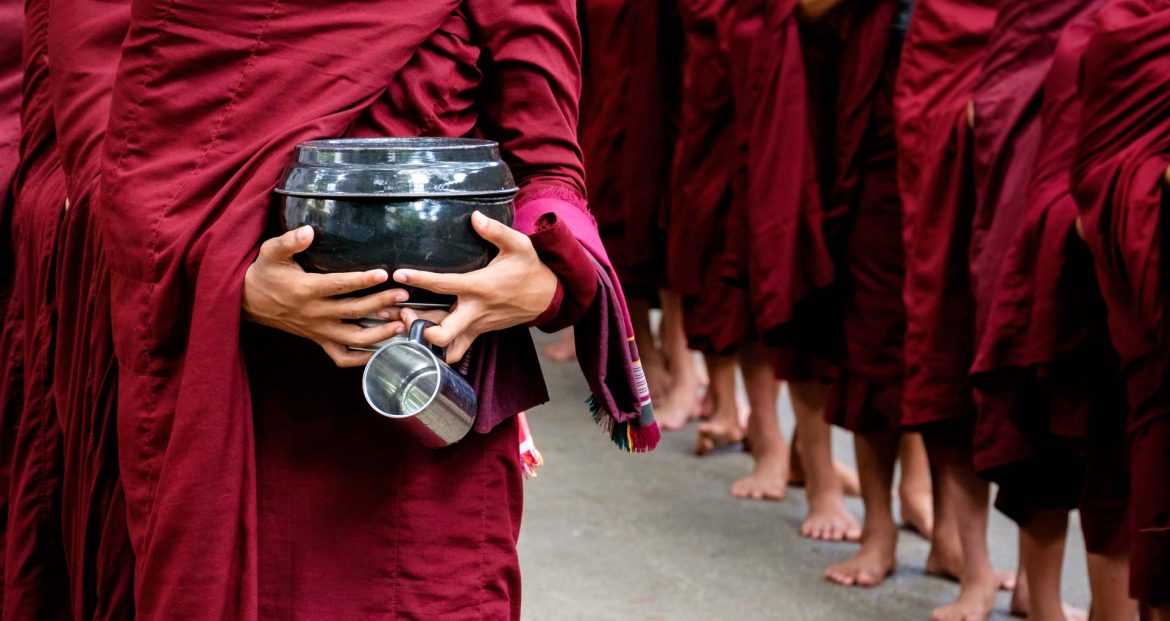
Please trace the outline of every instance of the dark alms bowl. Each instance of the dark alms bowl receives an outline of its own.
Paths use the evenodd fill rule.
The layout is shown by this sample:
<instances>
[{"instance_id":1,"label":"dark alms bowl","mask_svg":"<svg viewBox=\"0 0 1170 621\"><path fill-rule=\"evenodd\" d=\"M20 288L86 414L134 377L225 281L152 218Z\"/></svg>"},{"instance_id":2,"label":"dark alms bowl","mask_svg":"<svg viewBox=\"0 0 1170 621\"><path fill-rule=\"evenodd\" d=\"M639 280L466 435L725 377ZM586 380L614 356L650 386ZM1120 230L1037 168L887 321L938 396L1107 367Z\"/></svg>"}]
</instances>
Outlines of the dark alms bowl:
<instances>
[{"instance_id":1,"label":"dark alms bowl","mask_svg":"<svg viewBox=\"0 0 1170 621\"><path fill-rule=\"evenodd\" d=\"M297 146L294 161L286 168L277 189L283 229L291 230L309 223L315 229L314 243L296 258L306 270L323 273L406 268L447 273L463 273L487 266L497 251L473 230L470 218L475 209L510 226L514 217L513 199L517 189L509 169L501 159L496 142L461 138L379 138L310 141ZM404 305L421 308L451 305L454 299L409 287L410 301ZM399 286L390 281L382 289Z\"/></svg>"}]
</instances>

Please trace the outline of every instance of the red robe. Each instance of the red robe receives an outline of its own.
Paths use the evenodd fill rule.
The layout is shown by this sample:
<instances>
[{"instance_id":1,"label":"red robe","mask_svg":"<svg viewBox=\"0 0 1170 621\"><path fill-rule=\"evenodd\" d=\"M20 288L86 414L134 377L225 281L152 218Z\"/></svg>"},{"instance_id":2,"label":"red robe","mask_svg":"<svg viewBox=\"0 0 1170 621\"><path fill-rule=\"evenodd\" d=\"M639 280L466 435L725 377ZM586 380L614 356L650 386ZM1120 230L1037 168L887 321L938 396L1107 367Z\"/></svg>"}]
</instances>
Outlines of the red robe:
<instances>
[{"instance_id":1,"label":"red robe","mask_svg":"<svg viewBox=\"0 0 1170 621\"><path fill-rule=\"evenodd\" d=\"M1069 175L1081 106L1077 91L1078 72L1084 47L1095 28L1093 13L1101 3L1095 2L1064 30L1043 88L1042 130L1031 178L1022 199L1028 210L1001 267L973 370L980 412L975 439L976 470L1000 485L996 506L1016 521L1025 521L1033 508L1080 508L1086 544L1091 553L1114 552L1125 544L1128 473L1124 457L1124 414L1126 406L1117 377L1117 359L1110 343L1104 308L1088 249L1075 232L1076 205L1071 195Z\"/></svg>"},{"instance_id":2,"label":"red robe","mask_svg":"<svg viewBox=\"0 0 1170 621\"><path fill-rule=\"evenodd\" d=\"M671 289L684 297L685 327L690 347L708 353L728 353L752 333L745 289L725 283L719 268L719 259L727 249L729 230L736 225L731 216L732 185L736 145L734 129L735 106L731 91L730 18L734 3L729 0L683 0L679 5L685 32L685 48L679 133L673 164L667 255L668 279Z\"/></svg>"},{"instance_id":3,"label":"red robe","mask_svg":"<svg viewBox=\"0 0 1170 621\"><path fill-rule=\"evenodd\" d=\"M581 209L551 196L581 197L585 188L576 131L580 49L572 3L565 0L535 6L519 0L463 0L275 4L244 0L215 6L135 2L115 84L97 207L112 279L114 343L119 363L118 442L131 536L136 555L136 606L139 619L389 618L416 615L449 619L518 617L519 585L515 546L521 506L521 470L512 415L547 399L535 353L525 328L488 335L477 343L471 378L479 392L478 433L448 450L424 451L361 403L358 369L337 369L313 343L239 321L243 274L271 229L271 190L298 141L348 135L481 135L495 139L521 186L516 222L535 223L534 210L555 209L599 262L608 263L593 245L597 232ZM609 337L626 347L623 332Z\"/></svg>"},{"instance_id":4,"label":"red robe","mask_svg":"<svg viewBox=\"0 0 1170 621\"><path fill-rule=\"evenodd\" d=\"M20 332L16 340L5 344L4 357L10 364L19 359L0 379L5 407L0 429L8 475L6 483L7 525L4 533L3 619L56 619L70 616L60 529L61 517L61 436L52 399L52 356L56 303L52 288L59 226L64 212L65 186L57 150L48 79L49 67L45 37L48 1L32 0L26 4L23 56L25 61L22 93L20 161L15 178L16 193L11 220L11 240L14 253L15 277L4 323Z\"/></svg>"},{"instance_id":5,"label":"red robe","mask_svg":"<svg viewBox=\"0 0 1170 621\"><path fill-rule=\"evenodd\" d=\"M1170 604L1170 485L1170 403L1167 386L1170 357L1164 315L1167 306L1166 263L1162 225L1166 216L1164 174L1170 162L1170 95L1164 87L1170 75L1170 3L1165 0L1113 0L1098 14L1099 27L1087 46L1080 75L1083 105L1071 178L1085 236L1095 260L1114 345L1120 355L1130 409L1129 429L1133 539L1131 557L1131 594L1143 602L1159 606Z\"/></svg>"},{"instance_id":6,"label":"red robe","mask_svg":"<svg viewBox=\"0 0 1170 621\"><path fill-rule=\"evenodd\" d=\"M48 51L53 62L51 79L59 148L69 191L70 209L63 224L55 277L58 312L54 360L54 397L63 437L63 533L74 619L133 619L133 556L126 524L126 509L118 473L116 431L117 365L113 355L109 275L105 263L102 233L91 214L101 170L101 146L108 118L114 75L129 22L129 2L98 0L53 0L48 25Z\"/></svg>"},{"instance_id":7,"label":"red robe","mask_svg":"<svg viewBox=\"0 0 1170 621\"><path fill-rule=\"evenodd\" d=\"M898 3L885 0L871 3L844 4L831 18L844 38L833 116L835 141L832 153L836 175L826 199L826 230L837 269L836 284L841 322L835 338L843 339L839 378L827 410L830 422L856 432L897 429L901 422L902 376L905 369L902 358L905 312L901 297L904 267L901 234L901 202L897 186L892 100L900 46L891 31Z\"/></svg>"},{"instance_id":8,"label":"red robe","mask_svg":"<svg viewBox=\"0 0 1170 621\"><path fill-rule=\"evenodd\" d=\"M895 109L898 137L898 177L904 212L903 228L906 262L904 294L907 316L905 349L906 371L903 401L903 423L914 426L949 420L969 426L973 413L968 374L973 355L974 303L969 275L968 253L975 194L971 183L970 136L965 112L982 64L999 0L918 0L904 46L895 93Z\"/></svg>"},{"instance_id":9,"label":"red robe","mask_svg":"<svg viewBox=\"0 0 1170 621\"><path fill-rule=\"evenodd\" d=\"M669 179L676 120L678 44L676 0L581 0L579 10L584 41L583 80L579 137L585 160L590 204L605 244L626 290L633 296L654 300L664 279L666 209L669 203Z\"/></svg>"},{"instance_id":10,"label":"red robe","mask_svg":"<svg viewBox=\"0 0 1170 621\"><path fill-rule=\"evenodd\" d=\"M739 170L733 209L738 226L732 234L723 275L746 288L754 321L754 331L769 342L793 346L802 353L813 353L823 340L819 332L806 330L798 318L818 319L815 311L804 314L811 296L831 284L834 269L824 241L823 218L800 29L795 13L796 0L737 0L731 40L733 92L735 96ZM784 363L779 373L794 380L799 371Z\"/></svg>"},{"instance_id":11,"label":"red robe","mask_svg":"<svg viewBox=\"0 0 1170 621\"><path fill-rule=\"evenodd\" d=\"M12 244L11 220L14 207L12 181L19 157L20 127L21 79L23 74L21 59L23 12L22 1L12 0L0 4L0 83L0 400L0 475L0 565L3 561L3 534L6 530L7 494L15 428L23 399L22 323L17 319L9 316L9 301L14 285L15 250Z\"/></svg>"}]
</instances>

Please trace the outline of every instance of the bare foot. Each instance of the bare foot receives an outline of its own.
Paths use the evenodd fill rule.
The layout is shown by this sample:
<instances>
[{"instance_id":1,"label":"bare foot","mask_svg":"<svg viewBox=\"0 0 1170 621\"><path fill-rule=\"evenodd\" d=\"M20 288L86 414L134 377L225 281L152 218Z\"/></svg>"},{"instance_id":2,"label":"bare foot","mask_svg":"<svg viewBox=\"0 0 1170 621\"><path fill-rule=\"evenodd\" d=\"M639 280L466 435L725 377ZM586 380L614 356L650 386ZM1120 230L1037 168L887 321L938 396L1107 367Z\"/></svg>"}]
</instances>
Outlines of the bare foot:
<instances>
[{"instance_id":1,"label":"bare foot","mask_svg":"<svg viewBox=\"0 0 1170 621\"><path fill-rule=\"evenodd\" d=\"M786 493L787 473L782 460L776 460L769 458L758 460L753 471L749 476L732 484L731 493L733 497L745 499L776 501L782 500Z\"/></svg>"},{"instance_id":2,"label":"bare foot","mask_svg":"<svg viewBox=\"0 0 1170 621\"><path fill-rule=\"evenodd\" d=\"M860 485L857 472L839 461L834 460L834 468L844 494L848 496L860 496ZM797 444L794 437L791 450L790 465L789 486L801 488L805 486L806 479Z\"/></svg>"},{"instance_id":3,"label":"bare foot","mask_svg":"<svg viewBox=\"0 0 1170 621\"><path fill-rule=\"evenodd\" d=\"M860 495L860 484L857 472L853 469L838 461L834 460L834 466L838 479L841 484L843 493L847 496L856 497Z\"/></svg>"},{"instance_id":4,"label":"bare foot","mask_svg":"<svg viewBox=\"0 0 1170 621\"><path fill-rule=\"evenodd\" d=\"M691 420L699 416L701 404L701 392L693 386L677 384L662 402L662 408L656 408L656 418L661 428L667 431L681 429Z\"/></svg>"},{"instance_id":5,"label":"bare foot","mask_svg":"<svg viewBox=\"0 0 1170 621\"><path fill-rule=\"evenodd\" d=\"M660 361L656 363L647 363L643 368L652 399L656 401L660 401L666 398L672 386L672 378L662 362Z\"/></svg>"},{"instance_id":6,"label":"bare foot","mask_svg":"<svg viewBox=\"0 0 1170 621\"><path fill-rule=\"evenodd\" d=\"M932 538L934 524L932 498L930 492L916 493L900 492L900 515L902 522L912 530L928 540Z\"/></svg>"},{"instance_id":7,"label":"bare foot","mask_svg":"<svg viewBox=\"0 0 1170 621\"><path fill-rule=\"evenodd\" d=\"M742 443L747 433L744 428L737 426L729 428L717 421L708 421L698 425L698 436L694 451L697 456L702 456L710 452Z\"/></svg>"},{"instance_id":8,"label":"bare foot","mask_svg":"<svg viewBox=\"0 0 1170 621\"><path fill-rule=\"evenodd\" d=\"M841 563L826 568L825 576L828 580L844 586L874 587L880 584L893 573L896 563L896 531L892 538L888 535L880 537L876 536L864 538L860 549L854 557Z\"/></svg>"},{"instance_id":9,"label":"bare foot","mask_svg":"<svg viewBox=\"0 0 1170 621\"><path fill-rule=\"evenodd\" d=\"M932 621L986 621L994 608L997 590L996 577L984 583L974 582L963 586L957 599L950 604L933 609L931 617Z\"/></svg>"},{"instance_id":10,"label":"bare foot","mask_svg":"<svg viewBox=\"0 0 1170 621\"><path fill-rule=\"evenodd\" d=\"M561 332L556 343L548 346L544 349L545 356L550 360L556 362L566 362L574 360L576 356L574 336L572 329L568 329Z\"/></svg>"},{"instance_id":11,"label":"bare foot","mask_svg":"<svg viewBox=\"0 0 1170 621\"><path fill-rule=\"evenodd\" d=\"M962 562L961 553L957 550L950 552L944 552L932 547L925 564L924 574L959 583L962 570ZM998 585L998 590L1014 590L1017 584L1016 573L1008 570L995 570L994 575Z\"/></svg>"},{"instance_id":12,"label":"bare foot","mask_svg":"<svg viewBox=\"0 0 1170 621\"><path fill-rule=\"evenodd\" d=\"M861 534L861 528L856 519L845 507L840 496L833 494L824 494L822 498L809 498L809 514L801 526L801 535L807 538L824 541L859 541Z\"/></svg>"},{"instance_id":13,"label":"bare foot","mask_svg":"<svg viewBox=\"0 0 1170 621\"><path fill-rule=\"evenodd\" d=\"M1048 619L1044 618L1040 615L1031 614L1030 600L1026 581L1021 580L1013 592L1010 603L1009 610L1010 615L1020 618L1029 619L1033 621L1089 621L1088 613L1067 603L1062 603L1062 618Z\"/></svg>"}]
</instances>

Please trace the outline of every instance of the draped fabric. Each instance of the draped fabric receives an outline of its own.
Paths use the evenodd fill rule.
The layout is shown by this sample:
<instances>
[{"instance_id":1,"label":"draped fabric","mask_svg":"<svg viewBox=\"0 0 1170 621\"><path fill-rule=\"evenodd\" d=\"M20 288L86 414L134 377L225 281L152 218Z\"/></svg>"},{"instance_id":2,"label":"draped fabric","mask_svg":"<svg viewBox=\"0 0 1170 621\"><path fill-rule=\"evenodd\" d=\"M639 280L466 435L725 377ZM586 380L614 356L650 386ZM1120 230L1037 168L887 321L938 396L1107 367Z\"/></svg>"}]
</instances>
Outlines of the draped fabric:
<instances>
[{"instance_id":1,"label":"draped fabric","mask_svg":"<svg viewBox=\"0 0 1170 621\"><path fill-rule=\"evenodd\" d=\"M32 0L25 5L21 110L20 157L14 180L15 194L9 223L15 273L4 320L5 339L1 353L6 367L0 377L0 402L5 406L0 423L0 448L7 475L4 488L7 521L4 534L3 607L0 615L7 619L58 619L70 616L61 533L61 439L52 392L52 355L57 302L53 290L57 239L65 201L65 184L58 153L50 99L49 60L46 50L47 0Z\"/></svg>"},{"instance_id":2,"label":"draped fabric","mask_svg":"<svg viewBox=\"0 0 1170 621\"><path fill-rule=\"evenodd\" d=\"M121 51L121 43L129 27L130 3L124 0L52 0L47 27L47 48L52 61L52 105L70 204L62 225L55 278L58 313L54 354L54 398L63 439L63 538L69 577L69 598L74 619L133 619L133 555L126 523L126 510L118 469L116 406L118 373L113 351L109 275L104 256L104 236L92 214L101 168L101 146L105 133L114 78Z\"/></svg>"},{"instance_id":3,"label":"draped fabric","mask_svg":"<svg viewBox=\"0 0 1170 621\"><path fill-rule=\"evenodd\" d=\"M725 283L720 272L720 260L729 245L729 231L737 225L731 214L732 189L736 144L730 40L734 3L728 0L688 0L680 3L685 39L679 134L673 163L667 258L667 270L670 287L685 298L685 329L691 347L706 353L727 353L750 336L753 330L744 289Z\"/></svg>"},{"instance_id":4,"label":"draped fabric","mask_svg":"<svg viewBox=\"0 0 1170 621\"><path fill-rule=\"evenodd\" d=\"M1124 437L1126 405L1118 379L1117 355L1112 348L1091 255L1075 231L1076 204L1071 195L1069 175L1081 105L1076 87L1083 50L1095 27L1093 17L1101 2L1092 2L1063 31L1043 86L1040 138L1030 180L1022 198L1027 210L1000 269L972 373L980 410L975 439L975 466L986 477L1000 484L997 506L1016 521L1025 521L1035 507L1079 508L1087 547L1094 552L1109 552L1124 544L1129 481Z\"/></svg>"},{"instance_id":5,"label":"draped fabric","mask_svg":"<svg viewBox=\"0 0 1170 621\"><path fill-rule=\"evenodd\" d=\"M1170 100L1164 86L1170 71L1170 4L1162 0L1113 0L1098 14L1098 28L1087 44L1079 80L1083 103L1072 169L1072 190L1080 211L1085 238L1093 254L1114 345L1120 356L1130 409L1129 431L1133 540L1131 558L1131 595L1155 606L1170 604L1170 491L1164 483L1170 475L1170 397L1167 390L1167 348L1164 318L1167 291L1165 242L1162 234L1165 216L1164 175L1170 163Z\"/></svg>"},{"instance_id":6,"label":"draped fabric","mask_svg":"<svg viewBox=\"0 0 1170 621\"><path fill-rule=\"evenodd\" d=\"M896 149L893 120L893 91L900 49L891 29L899 6L894 1L844 5L833 18L843 40L834 111L834 180L828 191L825 212L828 241L837 270L835 287L839 296L841 324L833 338L842 340L837 383L827 409L830 422L857 432L897 429L901 426L905 310L901 295L904 277L904 259L901 236L902 212L896 177Z\"/></svg>"},{"instance_id":7,"label":"draped fabric","mask_svg":"<svg viewBox=\"0 0 1170 621\"><path fill-rule=\"evenodd\" d=\"M895 112L898 140L898 181L903 203L903 235L906 257L904 295L907 317L903 422L912 426L941 421L970 421L973 411L968 374L973 357L974 302L969 261L969 249L975 206L971 162L971 138L965 111L974 90L987 49L999 2L992 0L922 0L916 4L904 46L895 91Z\"/></svg>"},{"instance_id":8,"label":"draped fabric","mask_svg":"<svg viewBox=\"0 0 1170 621\"><path fill-rule=\"evenodd\" d=\"M676 0L581 0L578 10L584 39L583 80L579 136L588 172L587 183L590 202L607 250L627 291L636 296L653 300L665 279L666 228L670 196L670 166L677 129L681 37Z\"/></svg>"}]
</instances>

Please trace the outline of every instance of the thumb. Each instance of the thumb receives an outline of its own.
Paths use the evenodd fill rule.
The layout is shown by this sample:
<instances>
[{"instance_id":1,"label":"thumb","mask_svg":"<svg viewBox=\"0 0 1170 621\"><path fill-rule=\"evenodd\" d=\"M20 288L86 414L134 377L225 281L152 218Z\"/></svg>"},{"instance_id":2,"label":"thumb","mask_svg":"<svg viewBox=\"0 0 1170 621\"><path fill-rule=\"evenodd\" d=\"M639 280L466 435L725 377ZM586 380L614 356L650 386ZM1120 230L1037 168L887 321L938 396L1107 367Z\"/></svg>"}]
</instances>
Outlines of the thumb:
<instances>
[{"instance_id":1,"label":"thumb","mask_svg":"<svg viewBox=\"0 0 1170 621\"><path fill-rule=\"evenodd\" d=\"M496 246L501 252L519 252L524 250L526 246L530 247L531 243L527 236L498 221L488 217L478 210L472 214L472 223L475 230L482 238Z\"/></svg>"},{"instance_id":2,"label":"thumb","mask_svg":"<svg viewBox=\"0 0 1170 621\"><path fill-rule=\"evenodd\" d=\"M314 232L311 226L306 225L265 241L260 248L260 257L272 261L287 262L291 261L294 255L307 249L311 244L314 238Z\"/></svg>"}]
</instances>

